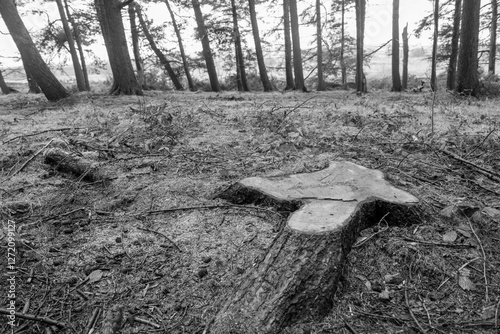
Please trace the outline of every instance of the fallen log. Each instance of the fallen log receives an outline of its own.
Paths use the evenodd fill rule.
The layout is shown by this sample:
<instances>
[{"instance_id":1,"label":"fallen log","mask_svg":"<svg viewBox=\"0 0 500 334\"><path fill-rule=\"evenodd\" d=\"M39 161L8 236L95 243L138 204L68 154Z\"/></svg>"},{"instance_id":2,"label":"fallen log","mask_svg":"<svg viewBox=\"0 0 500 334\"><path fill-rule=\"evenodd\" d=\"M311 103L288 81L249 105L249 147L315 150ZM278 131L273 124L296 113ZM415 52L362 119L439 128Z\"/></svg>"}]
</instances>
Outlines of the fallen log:
<instances>
[{"instance_id":1,"label":"fallen log","mask_svg":"<svg viewBox=\"0 0 500 334\"><path fill-rule=\"evenodd\" d=\"M253 265L246 273L239 287L222 306L211 327L211 333L278 333L291 324L307 318L323 316L331 310L335 292L349 253L360 232L384 219L389 225L405 225L422 222L421 211L418 199L412 195L389 184L381 171L373 170L348 162L331 162L328 168L317 172L269 178L251 177L235 183L218 196L236 204L253 204L271 206L279 210L295 211L289 216L286 226L273 241L263 258Z\"/></svg>"},{"instance_id":2,"label":"fallen log","mask_svg":"<svg viewBox=\"0 0 500 334\"><path fill-rule=\"evenodd\" d=\"M105 181L109 179L98 167L96 163L92 161L68 152L58 148L53 148L44 153L45 163L46 163L54 167L57 171L68 174L71 174L83 180L90 182Z\"/></svg>"}]
</instances>

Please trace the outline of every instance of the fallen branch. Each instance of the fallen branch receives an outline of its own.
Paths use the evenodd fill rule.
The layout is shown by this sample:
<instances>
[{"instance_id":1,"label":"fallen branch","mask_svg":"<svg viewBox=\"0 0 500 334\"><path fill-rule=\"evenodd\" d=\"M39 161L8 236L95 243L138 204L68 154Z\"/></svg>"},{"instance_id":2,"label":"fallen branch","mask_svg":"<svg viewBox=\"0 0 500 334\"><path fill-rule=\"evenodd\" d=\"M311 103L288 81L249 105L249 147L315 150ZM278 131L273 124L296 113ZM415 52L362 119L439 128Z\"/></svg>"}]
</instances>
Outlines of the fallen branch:
<instances>
[{"instance_id":1,"label":"fallen branch","mask_svg":"<svg viewBox=\"0 0 500 334\"><path fill-rule=\"evenodd\" d=\"M67 128L50 129L42 131L35 133L29 134L25 134L14 137L3 142L1 143L4 144L5 144L13 141L20 138L34 136L45 133L50 132L63 131L75 129L83 129L83 128L65 127Z\"/></svg>"},{"instance_id":2,"label":"fallen branch","mask_svg":"<svg viewBox=\"0 0 500 334\"><path fill-rule=\"evenodd\" d=\"M500 182L500 174L480 166L474 163L464 159L449 151L442 149L440 149L440 151L448 155L456 160L473 167L477 169L491 178L497 182Z\"/></svg>"},{"instance_id":3,"label":"fallen branch","mask_svg":"<svg viewBox=\"0 0 500 334\"><path fill-rule=\"evenodd\" d=\"M34 154L15 172L11 175L14 176L23 170L27 165L30 161L31 161L50 145L54 139L51 139L50 141Z\"/></svg>"},{"instance_id":4,"label":"fallen branch","mask_svg":"<svg viewBox=\"0 0 500 334\"><path fill-rule=\"evenodd\" d=\"M140 323L147 325L148 325L157 329L161 329L161 326L158 324L152 322L148 320L142 319L137 317L133 317L133 320Z\"/></svg>"},{"instance_id":5,"label":"fallen branch","mask_svg":"<svg viewBox=\"0 0 500 334\"><path fill-rule=\"evenodd\" d=\"M60 328L65 328L66 324L65 323L54 320L47 317L43 317L35 315L22 313L20 312L14 312L14 317L18 318L35 321L42 322L52 325L54 325ZM12 315L11 310L3 309L5 308L0 308L0 314Z\"/></svg>"},{"instance_id":6,"label":"fallen branch","mask_svg":"<svg viewBox=\"0 0 500 334\"><path fill-rule=\"evenodd\" d=\"M138 229L149 232L162 236L168 240L178 251L182 253L182 250L178 247L176 243L168 237L162 233L157 231L140 227L137 227Z\"/></svg>"}]
</instances>

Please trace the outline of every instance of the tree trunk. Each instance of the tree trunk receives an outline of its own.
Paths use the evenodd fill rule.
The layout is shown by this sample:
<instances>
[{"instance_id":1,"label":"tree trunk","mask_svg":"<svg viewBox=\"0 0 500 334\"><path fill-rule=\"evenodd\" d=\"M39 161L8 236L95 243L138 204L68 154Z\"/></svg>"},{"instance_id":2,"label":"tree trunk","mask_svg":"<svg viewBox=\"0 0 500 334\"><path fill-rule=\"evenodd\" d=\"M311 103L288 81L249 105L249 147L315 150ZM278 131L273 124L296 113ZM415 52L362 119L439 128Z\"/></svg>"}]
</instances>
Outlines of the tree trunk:
<instances>
[{"instance_id":1,"label":"tree trunk","mask_svg":"<svg viewBox=\"0 0 500 334\"><path fill-rule=\"evenodd\" d=\"M191 91L195 91L196 89L193 82L189 69L186 56L184 50L182 39L175 17L170 5L169 0L165 0L165 3L169 12L172 22L173 27L176 34L179 46L180 53L182 60L185 73L188 84L188 86Z\"/></svg>"},{"instance_id":2,"label":"tree trunk","mask_svg":"<svg viewBox=\"0 0 500 334\"><path fill-rule=\"evenodd\" d=\"M80 58L80 60L85 86L85 90L90 91L90 85L88 75L83 48L83 44L81 40L79 29L70 12L67 0L64 0L64 4L67 18L71 24L75 37L75 41L77 45Z\"/></svg>"},{"instance_id":3,"label":"tree trunk","mask_svg":"<svg viewBox=\"0 0 500 334\"><path fill-rule=\"evenodd\" d=\"M169 61L157 46L151 34L150 33L142 14L142 10L138 4L135 4L136 13L142 28L144 34L149 43L151 48L159 59L161 64L163 65L169 76L176 90L183 90L183 87L171 66Z\"/></svg>"},{"instance_id":4,"label":"tree trunk","mask_svg":"<svg viewBox=\"0 0 500 334\"><path fill-rule=\"evenodd\" d=\"M248 0L252 29L254 41L255 46L260 78L263 85L263 89L265 92L269 92L273 90L272 84L269 79L264 59L261 43L255 6L255 0Z\"/></svg>"},{"instance_id":5,"label":"tree trunk","mask_svg":"<svg viewBox=\"0 0 500 334\"><path fill-rule=\"evenodd\" d=\"M192 0L192 3L197 23L198 31L198 35L201 41L203 49L203 53L211 86L212 91L217 92L221 91L220 85L218 80L217 73L211 49L207 30L204 21L203 15L201 11L200 5L198 0Z\"/></svg>"},{"instance_id":6,"label":"tree trunk","mask_svg":"<svg viewBox=\"0 0 500 334\"><path fill-rule=\"evenodd\" d=\"M407 90L408 78L408 63L409 55L408 34L408 23L403 30L402 36L403 44L403 67L402 82L402 86L403 90Z\"/></svg>"},{"instance_id":7,"label":"tree trunk","mask_svg":"<svg viewBox=\"0 0 500 334\"><path fill-rule=\"evenodd\" d=\"M457 65L459 46L460 26L461 22L461 0L455 0L455 7L453 23L453 28L451 44L451 51L450 56L447 73L447 86L448 90L454 90L456 85L456 75Z\"/></svg>"},{"instance_id":8,"label":"tree trunk","mask_svg":"<svg viewBox=\"0 0 500 334\"><path fill-rule=\"evenodd\" d=\"M284 33L285 55L285 61L286 81L286 85L285 90L295 90L295 85L293 76L292 57L292 45L290 31L290 0L283 0L284 22Z\"/></svg>"},{"instance_id":9,"label":"tree trunk","mask_svg":"<svg viewBox=\"0 0 500 334\"><path fill-rule=\"evenodd\" d=\"M399 0L393 0L393 10L392 33L392 72L393 90L399 93L402 89L401 85L401 81L399 69L399 29Z\"/></svg>"},{"instance_id":10,"label":"tree trunk","mask_svg":"<svg viewBox=\"0 0 500 334\"><path fill-rule=\"evenodd\" d=\"M46 97L50 101L57 101L70 95L53 74L48 67L40 55L25 26L17 10L14 0L0 0L0 13L21 55L25 68L33 77Z\"/></svg>"},{"instance_id":11,"label":"tree trunk","mask_svg":"<svg viewBox=\"0 0 500 334\"><path fill-rule=\"evenodd\" d=\"M498 18L498 5L497 0L491 0L491 6L492 10L491 19L490 36L489 61L488 71L489 75L495 74L496 51L497 22Z\"/></svg>"},{"instance_id":12,"label":"tree trunk","mask_svg":"<svg viewBox=\"0 0 500 334\"><path fill-rule=\"evenodd\" d=\"M334 295L347 262L348 254L361 231L384 220L389 225L406 225L422 222L421 209L417 198L389 184L380 171L368 169L349 162L330 162L330 168L316 172L273 178L255 177L244 179L225 190L219 197L238 204L254 204L272 207L277 210L291 212L285 227L276 237L261 258L249 265L240 285L228 298L216 316L210 333L281 333L286 327L302 320L324 316L332 310Z\"/></svg>"},{"instance_id":13,"label":"tree trunk","mask_svg":"<svg viewBox=\"0 0 500 334\"><path fill-rule=\"evenodd\" d=\"M303 69L302 62L302 53L300 43L299 23L298 16L297 4L297 0L290 0L290 17L292 37L293 51L293 64L295 80L295 89L298 90L307 91L304 81Z\"/></svg>"},{"instance_id":14,"label":"tree trunk","mask_svg":"<svg viewBox=\"0 0 500 334\"><path fill-rule=\"evenodd\" d=\"M322 43L322 32L321 9L321 0L316 0L316 14L317 18L316 23L316 29L317 37L316 35L317 43L317 68L318 78L317 91L324 91L326 87L325 84L323 70L323 66Z\"/></svg>"},{"instance_id":15,"label":"tree trunk","mask_svg":"<svg viewBox=\"0 0 500 334\"><path fill-rule=\"evenodd\" d=\"M0 88L2 92L2 93L6 95L11 93L15 91L7 85L4 79L2 72L0 70Z\"/></svg>"},{"instance_id":16,"label":"tree trunk","mask_svg":"<svg viewBox=\"0 0 500 334\"><path fill-rule=\"evenodd\" d=\"M364 38L365 14L366 0L355 0L356 18L356 82L356 86L358 94L367 92L366 82L363 69L364 51Z\"/></svg>"},{"instance_id":17,"label":"tree trunk","mask_svg":"<svg viewBox=\"0 0 500 334\"><path fill-rule=\"evenodd\" d=\"M140 86L144 88L145 86L144 70L141 55L140 57L139 42L139 35L136 20L135 4L132 3L128 5L128 10L131 30L132 44L133 48L134 60L136 66L137 74L137 79Z\"/></svg>"},{"instance_id":18,"label":"tree trunk","mask_svg":"<svg viewBox=\"0 0 500 334\"><path fill-rule=\"evenodd\" d=\"M467 94L465 95L479 96L478 62L477 53L478 55L478 41L480 18L480 1L464 1L462 13L462 27L460 37L460 42L459 57L457 73L457 92Z\"/></svg>"},{"instance_id":19,"label":"tree trunk","mask_svg":"<svg viewBox=\"0 0 500 334\"><path fill-rule=\"evenodd\" d=\"M236 59L237 77L237 81L238 91L249 91L248 85L247 83L246 74L240 36L238 25L238 18L236 5L235 0L231 0L231 7L233 23L233 29L235 49Z\"/></svg>"},{"instance_id":20,"label":"tree trunk","mask_svg":"<svg viewBox=\"0 0 500 334\"><path fill-rule=\"evenodd\" d=\"M437 89L437 75L436 71L437 61L438 36L439 24L439 0L433 0L435 5L434 10L434 29L433 44L432 55L431 74L430 87L432 91L436 91Z\"/></svg>"},{"instance_id":21,"label":"tree trunk","mask_svg":"<svg viewBox=\"0 0 500 334\"><path fill-rule=\"evenodd\" d=\"M28 89L29 89L28 93L33 94L38 94L42 93L42 92L39 86L32 75L31 74L27 69L23 60L23 67L24 67L27 80L28 84Z\"/></svg>"},{"instance_id":22,"label":"tree trunk","mask_svg":"<svg viewBox=\"0 0 500 334\"><path fill-rule=\"evenodd\" d=\"M77 86L79 91L85 91L86 89L85 81L75 45L75 42L73 38L73 34L69 26L64 7L61 0L56 0L57 5L61 20L68 44L73 64Z\"/></svg>"},{"instance_id":23,"label":"tree trunk","mask_svg":"<svg viewBox=\"0 0 500 334\"><path fill-rule=\"evenodd\" d=\"M125 35L121 12L122 7L119 0L94 0L105 44L114 81L109 93L113 95L125 94L126 95L142 95L142 89L136 79L132 65Z\"/></svg>"},{"instance_id":24,"label":"tree trunk","mask_svg":"<svg viewBox=\"0 0 500 334\"><path fill-rule=\"evenodd\" d=\"M341 8L341 41L340 60L342 81L342 85L345 86L347 82L347 72L346 65L344 57L345 37L345 0L342 0Z\"/></svg>"}]
</instances>

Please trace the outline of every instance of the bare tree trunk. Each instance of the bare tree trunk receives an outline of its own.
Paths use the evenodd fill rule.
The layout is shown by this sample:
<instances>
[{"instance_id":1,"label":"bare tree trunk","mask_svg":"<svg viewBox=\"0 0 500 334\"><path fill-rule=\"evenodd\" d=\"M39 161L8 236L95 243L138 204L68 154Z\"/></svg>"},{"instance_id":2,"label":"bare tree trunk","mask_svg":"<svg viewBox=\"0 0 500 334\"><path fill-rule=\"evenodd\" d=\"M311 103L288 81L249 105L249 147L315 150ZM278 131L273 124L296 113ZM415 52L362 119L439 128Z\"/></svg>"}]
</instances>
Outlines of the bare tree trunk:
<instances>
[{"instance_id":1,"label":"bare tree trunk","mask_svg":"<svg viewBox=\"0 0 500 334\"><path fill-rule=\"evenodd\" d=\"M5 80L1 71L0 72L0 88L2 92L2 93L6 95L11 93L15 91L6 84Z\"/></svg>"},{"instance_id":2,"label":"bare tree trunk","mask_svg":"<svg viewBox=\"0 0 500 334\"><path fill-rule=\"evenodd\" d=\"M184 70L188 84L188 86L191 91L195 91L196 89L193 82L189 69L186 56L184 50L181 34L176 21L175 16L171 8L170 4L168 0L165 0L165 3L169 12L172 22L173 27L177 37L178 42Z\"/></svg>"},{"instance_id":3,"label":"bare tree trunk","mask_svg":"<svg viewBox=\"0 0 500 334\"><path fill-rule=\"evenodd\" d=\"M139 35L137 26L136 22L136 18L134 4L128 4L128 10L131 29L132 44L133 48L134 60L136 66L137 74L137 79L140 86L144 88L145 86L144 70L140 54L139 47Z\"/></svg>"},{"instance_id":4,"label":"bare tree trunk","mask_svg":"<svg viewBox=\"0 0 500 334\"><path fill-rule=\"evenodd\" d=\"M83 44L81 40L79 29L70 12L67 0L64 0L64 4L67 18L71 24L75 38L76 46L77 44L80 60L86 90L89 91L90 89L90 85L88 75L83 48Z\"/></svg>"},{"instance_id":5,"label":"bare tree trunk","mask_svg":"<svg viewBox=\"0 0 500 334\"><path fill-rule=\"evenodd\" d=\"M408 63L409 55L408 34L408 24L406 24L405 29L404 27L402 35L403 43L403 67L402 82L402 86L403 90L407 90L408 76Z\"/></svg>"},{"instance_id":6,"label":"bare tree trunk","mask_svg":"<svg viewBox=\"0 0 500 334\"><path fill-rule=\"evenodd\" d=\"M151 48L154 52L167 72L176 90L182 90L184 89L171 66L169 61L157 46L144 20L140 6L137 4L135 4L135 9L141 26L144 34L149 43Z\"/></svg>"},{"instance_id":7,"label":"bare tree trunk","mask_svg":"<svg viewBox=\"0 0 500 334\"><path fill-rule=\"evenodd\" d=\"M364 51L364 36L365 16L366 0L355 0L356 14L356 43L357 47L356 62L356 85L358 94L367 92L366 82L363 69Z\"/></svg>"},{"instance_id":8,"label":"bare tree trunk","mask_svg":"<svg viewBox=\"0 0 500 334\"><path fill-rule=\"evenodd\" d=\"M28 93L33 94L38 94L42 93L42 92L39 86L25 65L23 60L23 66L25 71L26 77L28 84L28 89L29 89Z\"/></svg>"},{"instance_id":9,"label":"bare tree trunk","mask_svg":"<svg viewBox=\"0 0 500 334\"><path fill-rule=\"evenodd\" d=\"M448 90L454 90L456 85L456 73L458 56L459 46L460 27L461 19L461 0L455 0L455 7L453 23L453 28L451 44L451 50L447 74L447 86Z\"/></svg>"},{"instance_id":10,"label":"bare tree trunk","mask_svg":"<svg viewBox=\"0 0 500 334\"><path fill-rule=\"evenodd\" d=\"M498 5L497 0L491 0L491 6L492 10L491 19L490 36L489 61L488 72L490 75L495 73L496 51L497 28L498 12Z\"/></svg>"},{"instance_id":11,"label":"bare tree trunk","mask_svg":"<svg viewBox=\"0 0 500 334\"><path fill-rule=\"evenodd\" d=\"M255 0L248 0L249 6L250 16L252 27L252 29L255 46L260 78L263 85L264 92L269 92L273 90L273 88L269 79L264 59L259 31L258 24L255 7Z\"/></svg>"},{"instance_id":12,"label":"bare tree trunk","mask_svg":"<svg viewBox=\"0 0 500 334\"><path fill-rule=\"evenodd\" d=\"M292 47L290 31L290 0L283 0L284 22L284 32L285 54L285 61L286 81L286 85L285 90L295 90L295 85L293 76L292 57Z\"/></svg>"},{"instance_id":13,"label":"bare tree trunk","mask_svg":"<svg viewBox=\"0 0 500 334\"><path fill-rule=\"evenodd\" d=\"M121 13L122 5L119 0L94 0L105 44L114 81L109 93L113 95L125 94L126 95L143 95L142 88L137 81L132 65L130 56L127 45Z\"/></svg>"},{"instance_id":14,"label":"bare tree trunk","mask_svg":"<svg viewBox=\"0 0 500 334\"><path fill-rule=\"evenodd\" d=\"M57 101L70 96L67 91L52 73L40 55L25 26L17 10L14 0L0 0L0 13L21 55L25 68L33 77L46 97L50 101Z\"/></svg>"},{"instance_id":15,"label":"bare tree trunk","mask_svg":"<svg viewBox=\"0 0 500 334\"><path fill-rule=\"evenodd\" d=\"M238 91L249 91L248 85L247 83L246 74L242 49L241 44L240 34L238 26L238 18L236 5L235 0L231 0L231 5L233 24L233 29L235 48L236 57L237 79Z\"/></svg>"},{"instance_id":16,"label":"bare tree trunk","mask_svg":"<svg viewBox=\"0 0 500 334\"><path fill-rule=\"evenodd\" d=\"M68 23L63 5L61 0L56 0L56 2L61 20L68 44L75 74L76 81L77 85L79 91L85 91L86 89L84 78L80 63L75 46L75 41L74 43L73 35Z\"/></svg>"},{"instance_id":17,"label":"bare tree trunk","mask_svg":"<svg viewBox=\"0 0 500 334\"><path fill-rule=\"evenodd\" d=\"M295 79L295 89L298 90L307 91L304 81L303 69L302 62L302 54L300 43L299 22L298 17L297 4L297 0L290 0L290 16L292 36L293 50L293 63Z\"/></svg>"},{"instance_id":18,"label":"bare tree trunk","mask_svg":"<svg viewBox=\"0 0 500 334\"><path fill-rule=\"evenodd\" d=\"M317 34L317 68L318 78L317 91L324 91L326 87L325 86L324 76L323 71L323 66L322 43L322 32L321 9L321 0L316 0L316 14L317 18L316 22Z\"/></svg>"},{"instance_id":19,"label":"bare tree trunk","mask_svg":"<svg viewBox=\"0 0 500 334\"><path fill-rule=\"evenodd\" d=\"M479 96L478 61L477 55L478 53L478 40L480 20L480 1L464 1L462 13L462 26L460 38L460 42L459 57L457 73L457 92L475 96Z\"/></svg>"},{"instance_id":20,"label":"bare tree trunk","mask_svg":"<svg viewBox=\"0 0 500 334\"><path fill-rule=\"evenodd\" d=\"M217 92L221 91L220 85L218 79L215 65L211 49L207 30L204 21L203 15L201 11L200 5L198 0L192 0L192 3L197 23L198 31L198 35L201 41L203 49L203 53L211 86L212 91Z\"/></svg>"},{"instance_id":21,"label":"bare tree trunk","mask_svg":"<svg viewBox=\"0 0 500 334\"><path fill-rule=\"evenodd\" d=\"M347 81L347 72L346 65L344 57L345 37L345 0L342 0L342 7L341 12L342 10L341 29L341 41L340 60L342 80L342 86L346 85Z\"/></svg>"},{"instance_id":22,"label":"bare tree trunk","mask_svg":"<svg viewBox=\"0 0 500 334\"><path fill-rule=\"evenodd\" d=\"M393 0L393 11L392 34L392 72L393 90L399 93L402 89L401 85L401 81L399 69L399 0Z\"/></svg>"},{"instance_id":23,"label":"bare tree trunk","mask_svg":"<svg viewBox=\"0 0 500 334\"><path fill-rule=\"evenodd\" d=\"M437 75L436 71L437 61L438 34L439 26L439 0L433 0L434 2L434 29L433 44L432 55L431 74L431 78L430 87L432 91L436 91L437 89Z\"/></svg>"}]
</instances>

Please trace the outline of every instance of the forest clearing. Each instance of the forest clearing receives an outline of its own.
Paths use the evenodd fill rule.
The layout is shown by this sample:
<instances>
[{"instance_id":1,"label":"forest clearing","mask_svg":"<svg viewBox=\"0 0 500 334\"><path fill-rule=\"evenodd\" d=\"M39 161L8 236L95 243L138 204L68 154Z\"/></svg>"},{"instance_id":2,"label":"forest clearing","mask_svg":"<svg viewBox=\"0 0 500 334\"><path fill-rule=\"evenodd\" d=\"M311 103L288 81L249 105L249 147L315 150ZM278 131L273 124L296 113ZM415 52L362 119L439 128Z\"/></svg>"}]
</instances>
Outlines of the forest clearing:
<instances>
[{"instance_id":1,"label":"forest clearing","mask_svg":"<svg viewBox=\"0 0 500 334\"><path fill-rule=\"evenodd\" d=\"M41 95L13 94L0 96L1 151L0 174L2 262L7 260L8 226L15 225L15 266L16 320L13 333L101 333L113 310L120 315L120 333L215 333L212 327L222 304L231 297L285 228L289 212L258 205L238 205L217 197L221 192L243 178L257 176L280 176L321 171L333 161L346 161L383 172L389 183L418 197L426 216L420 224L388 226L384 218L361 232L350 253L329 310L282 324L281 333L497 333L499 328L500 262L500 174L499 116L497 99L463 97L444 92L394 93L373 90L360 97L350 90L325 92L223 93L146 91L144 96L108 96L80 92L58 102L48 102ZM51 150L60 150L89 163L90 169L79 175L59 170L46 159ZM235 326L224 329L221 333L251 333ZM2 320L0 332L10 332L11 326ZM7 285L0 284L4 302ZM90 172L99 177L90 180L84 176Z\"/></svg>"}]
</instances>

